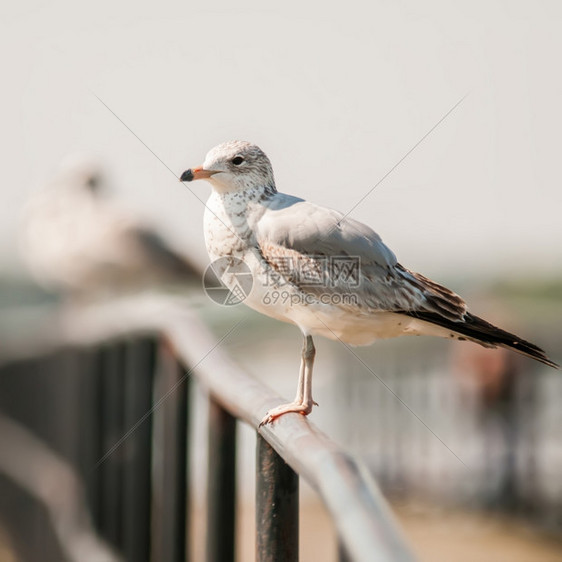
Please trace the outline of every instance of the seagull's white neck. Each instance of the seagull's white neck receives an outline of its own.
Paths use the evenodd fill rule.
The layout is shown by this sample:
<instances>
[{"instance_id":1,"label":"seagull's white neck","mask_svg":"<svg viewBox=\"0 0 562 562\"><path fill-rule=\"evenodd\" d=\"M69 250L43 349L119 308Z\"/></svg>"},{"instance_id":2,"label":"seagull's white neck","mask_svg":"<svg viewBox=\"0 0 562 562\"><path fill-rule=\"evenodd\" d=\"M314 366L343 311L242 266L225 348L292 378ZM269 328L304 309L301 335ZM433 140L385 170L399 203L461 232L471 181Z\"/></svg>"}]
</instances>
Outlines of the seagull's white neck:
<instances>
[{"instance_id":1,"label":"seagull's white neck","mask_svg":"<svg viewBox=\"0 0 562 562\"><path fill-rule=\"evenodd\" d=\"M263 187L253 187L240 191L221 192L214 189L206 204L205 221L211 227L220 230L224 228L232 228L240 238L246 238L251 235L251 228L260 218L266 210L269 202L278 194L274 188L267 188Z\"/></svg>"},{"instance_id":2,"label":"seagull's white neck","mask_svg":"<svg viewBox=\"0 0 562 562\"><path fill-rule=\"evenodd\" d=\"M226 191L214 188L212 194L226 204L228 202L258 202L267 200L277 193L275 185L250 185L244 189L232 190Z\"/></svg>"}]
</instances>

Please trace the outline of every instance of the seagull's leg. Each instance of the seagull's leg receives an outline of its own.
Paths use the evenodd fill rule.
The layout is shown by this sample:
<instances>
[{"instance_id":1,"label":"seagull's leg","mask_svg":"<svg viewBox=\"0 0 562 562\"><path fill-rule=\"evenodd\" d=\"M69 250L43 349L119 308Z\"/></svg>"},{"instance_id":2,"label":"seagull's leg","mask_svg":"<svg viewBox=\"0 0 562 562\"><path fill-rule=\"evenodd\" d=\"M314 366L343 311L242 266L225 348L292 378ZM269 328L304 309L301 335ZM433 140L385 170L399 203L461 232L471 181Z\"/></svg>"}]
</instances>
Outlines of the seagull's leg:
<instances>
[{"instance_id":1,"label":"seagull's leg","mask_svg":"<svg viewBox=\"0 0 562 562\"><path fill-rule=\"evenodd\" d=\"M294 402L300 404L310 404L318 406L316 402L312 400L312 370L316 351L311 336L305 336L303 342L299 379L297 390L297 394Z\"/></svg>"},{"instance_id":2,"label":"seagull's leg","mask_svg":"<svg viewBox=\"0 0 562 562\"><path fill-rule=\"evenodd\" d=\"M302 403L304 394L305 368L305 361L303 356L301 356L301 361L300 366L298 383L297 388L297 393L295 398L294 403Z\"/></svg>"},{"instance_id":3,"label":"seagull's leg","mask_svg":"<svg viewBox=\"0 0 562 562\"><path fill-rule=\"evenodd\" d=\"M304 394L301 401L307 408L307 415L312 409L313 405L319 406L312 398L312 374L314 361L316 352L311 335L305 337L305 341L302 359L304 363L304 381L303 386Z\"/></svg>"},{"instance_id":4,"label":"seagull's leg","mask_svg":"<svg viewBox=\"0 0 562 562\"><path fill-rule=\"evenodd\" d=\"M267 412L266 416L261 421L260 426L270 423L285 413L299 413L303 415L308 415L312 410L313 405L317 405L312 399L312 370L315 354L315 348L311 336L304 336L296 398L293 402L279 406Z\"/></svg>"}]
</instances>

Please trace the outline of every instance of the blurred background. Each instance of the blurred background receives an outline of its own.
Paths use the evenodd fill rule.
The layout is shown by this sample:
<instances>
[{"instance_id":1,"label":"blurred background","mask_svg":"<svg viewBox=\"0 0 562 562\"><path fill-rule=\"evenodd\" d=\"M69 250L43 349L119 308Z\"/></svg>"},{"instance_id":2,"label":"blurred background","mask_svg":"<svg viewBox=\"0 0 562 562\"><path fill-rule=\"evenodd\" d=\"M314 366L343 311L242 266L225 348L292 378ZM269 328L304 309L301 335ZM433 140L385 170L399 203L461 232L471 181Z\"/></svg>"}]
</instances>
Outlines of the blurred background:
<instances>
[{"instance_id":1,"label":"blurred background","mask_svg":"<svg viewBox=\"0 0 562 562\"><path fill-rule=\"evenodd\" d=\"M245 323L222 344L246 370L289 398L295 390L300 344L299 332L240 307L217 307L202 294L198 276L207 263L201 226L208 185L182 185L176 179L185 168L202 163L208 148L236 137L258 143L273 161L278 189L336 208L374 227L405 265L447 285L464 296L474 312L544 347L555 361L562 361L562 245L560 148L562 77L557 70L562 46L562 7L557 1L379 2L282 3L119 3L24 2L0 7L0 54L4 78L0 96L2 175L0 186L0 332L1 344L0 408L5 421L0 502L0 562L33 560L22 544L44 545L51 539L37 499L14 483L9 461L27 440L80 476L86 468L78 446L85 437L78 410L88 402L88 392L70 375L56 368L19 371L12 352L25 350L32 326L79 303L157 288L186 298L220 338L242 317ZM336 342L318 341L314 397L320 404L310 419L369 465L393 506L421 560L562 561L562 379L560 373L512 354L427 338L403 339L356 350L373 373ZM334 532L314 495L303 486L302 559L335 559ZM240 560L252 560L253 432L240 427L241 450L238 473L241 503ZM431 432L380 383L378 376L430 427ZM194 427L193 439L204 454L204 441ZM205 474L200 462L193 461L195 479ZM194 406L204 410L196 393Z\"/></svg>"}]
</instances>

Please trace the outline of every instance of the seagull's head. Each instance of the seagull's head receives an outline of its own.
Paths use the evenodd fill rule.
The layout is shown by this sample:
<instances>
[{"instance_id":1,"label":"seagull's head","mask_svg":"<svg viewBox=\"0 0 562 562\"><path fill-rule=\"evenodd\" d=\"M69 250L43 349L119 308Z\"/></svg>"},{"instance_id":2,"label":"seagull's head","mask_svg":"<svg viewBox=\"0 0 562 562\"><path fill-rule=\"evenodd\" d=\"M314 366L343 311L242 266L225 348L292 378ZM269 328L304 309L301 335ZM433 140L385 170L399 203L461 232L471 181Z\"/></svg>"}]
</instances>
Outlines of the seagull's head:
<instances>
[{"instance_id":1,"label":"seagull's head","mask_svg":"<svg viewBox=\"0 0 562 562\"><path fill-rule=\"evenodd\" d=\"M254 188L260 188L275 190L275 185L272 167L269 158L258 146L244 141L229 141L216 146L208 152L202 166L188 169L180 176L180 181L191 181L204 178L210 182L214 190L221 193L238 192Z\"/></svg>"},{"instance_id":2,"label":"seagull's head","mask_svg":"<svg viewBox=\"0 0 562 562\"><path fill-rule=\"evenodd\" d=\"M59 167L58 179L66 185L72 185L74 189L79 189L98 195L100 191L103 191L104 179L104 171L102 166L96 157L90 154L84 153L71 153L64 157Z\"/></svg>"}]
</instances>

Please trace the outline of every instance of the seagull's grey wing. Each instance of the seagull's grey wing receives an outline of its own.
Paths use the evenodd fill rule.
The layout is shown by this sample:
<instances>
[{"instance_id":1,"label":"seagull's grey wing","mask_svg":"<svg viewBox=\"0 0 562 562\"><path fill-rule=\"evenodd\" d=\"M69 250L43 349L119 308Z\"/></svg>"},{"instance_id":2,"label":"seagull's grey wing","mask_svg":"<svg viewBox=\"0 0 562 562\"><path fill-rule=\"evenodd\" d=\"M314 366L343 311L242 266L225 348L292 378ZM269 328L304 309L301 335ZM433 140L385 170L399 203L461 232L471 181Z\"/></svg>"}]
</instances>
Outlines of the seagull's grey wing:
<instances>
[{"instance_id":1,"label":"seagull's grey wing","mask_svg":"<svg viewBox=\"0 0 562 562\"><path fill-rule=\"evenodd\" d=\"M362 262L377 264L384 267L392 266L397 263L396 256L382 241L379 235L369 227L355 220L346 217L341 213L303 200L280 194L279 203L269 208L258 223L258 233L262 240L271 242L291 249L306 255L351 256L360 258Z\"/></svg>"},{"instance_id":2,"label":"seagull's grey wing","mask_svg":"<svg viewBox=\"0 0 562 562\"><path fill-rule=\"evenodd\" d=\"M353 294L357 308L374 311L428 311L442 315L452 320L462 320L467 306L458 295L438 284L401 266L393 253L382 241L379 235L366 225L344 216L339 212L297 199L284 196L277 205L268 209L257 224L256 232L258 245L264 258L287 282L297 284L302 291L319 296L326 293Z\"/></svg>"}]
</instances>

